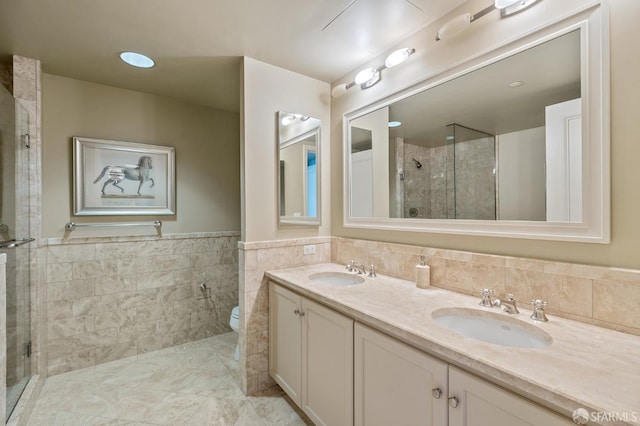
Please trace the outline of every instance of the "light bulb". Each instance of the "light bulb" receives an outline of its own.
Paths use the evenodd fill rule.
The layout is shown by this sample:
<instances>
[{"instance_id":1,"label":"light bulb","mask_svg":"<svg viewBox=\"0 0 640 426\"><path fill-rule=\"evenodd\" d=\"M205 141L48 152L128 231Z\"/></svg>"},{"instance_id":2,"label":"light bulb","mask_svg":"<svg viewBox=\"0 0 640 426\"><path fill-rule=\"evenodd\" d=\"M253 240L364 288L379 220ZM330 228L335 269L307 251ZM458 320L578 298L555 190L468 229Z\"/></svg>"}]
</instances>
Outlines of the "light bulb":
<instances>
[{"instance_id":1,"label":"light bulb","mask_svg":"<svg viewBox=\"0 0 640 426\"><path fill-rule=\"evenodd\" d=\"M501 9L505 8L522 0L495 0L495 4L494 2L496 8Z\"/></svg>"},{"instance_id":2,"label":"light bulb","mask_svg":"<svg viewBox=\"0 0 640 426\"><path fill-rule=\"evenodd\" d=\"M400 64L408 59L408 58L415 50L407 48L403 48L398 50L397 50L388 55L385 61L385 67L390 68Z\"/></svg>"},{"instance_id":3,"label":"light bulb","mask_svg":"<svg viewBox=\"0 0 640 426\"><path fill-rule=\"evenodd\" d=\"M375 69L373 68L366 68L359 72L358 73L355 77L354 82L357 84L361 84L366 82L370 80L374 77L375 73Z\"/></svg>"},{"instance_id":4,"label":"light bulb","mask_svg":"<svg viewBox=\"0 0 640 426\"><path fill-rule=\"evenodd\" d=\"M454 35L466 29L471 22L471 17L472 17L470 13L466 13L453 18L442 26L439 30L436 36L436 40L441 40Z\"/></svg>"},{"instance_id":5,"label":"light bulb","mask_svg":"<svg viewBox=\"0 0 640 426\"><path fill-rule=\"evenodd\" d=\"M284 126L286 126L290 124L295 120L295 116L291 115L285 115L281 120L281 124Z\"/></svg>"}]
</instances>

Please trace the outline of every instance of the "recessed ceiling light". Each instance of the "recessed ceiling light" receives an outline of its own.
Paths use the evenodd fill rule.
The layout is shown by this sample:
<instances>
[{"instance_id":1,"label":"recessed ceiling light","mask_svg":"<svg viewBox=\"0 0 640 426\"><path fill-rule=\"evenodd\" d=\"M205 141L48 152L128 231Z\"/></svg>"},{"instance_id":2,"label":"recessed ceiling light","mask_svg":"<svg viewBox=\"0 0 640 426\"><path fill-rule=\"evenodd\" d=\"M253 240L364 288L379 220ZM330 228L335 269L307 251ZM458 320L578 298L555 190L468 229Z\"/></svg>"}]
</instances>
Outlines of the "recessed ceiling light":
<instances>
[{"instance_id":1,"label":"recessed ceiling light","mask_svg":"<svg viewBox=\"0 0 640 426\"><path fill-rule=\"evenodd\" d=\"M155 66L155 61L149 57L145 55L139 53L127 51L120 53L119 57L126 63L132 66L140 68L151 68Z\"/></svg>"},{"instance_id":2,"label":"recessed ceiling light","mask_svg":"<svg viewBox=\"0 0 640 426\"><path fill-rule=\"evenodd\" d=\"M522 86L524 83L521 81L514 81L510 83L509 82L509 87L514 88L516 88Z\"/></svg>"},{"instance_id":3,"label":"recessed ceiling light","mask_svg":"<svg viewBox=\"0 0 640 426\"><path fill-rule=\"evenodd\" d=\"M400 121L392 121L388 122L388 128L399 127L402 123Z\"/></svg>"}]
</instances>

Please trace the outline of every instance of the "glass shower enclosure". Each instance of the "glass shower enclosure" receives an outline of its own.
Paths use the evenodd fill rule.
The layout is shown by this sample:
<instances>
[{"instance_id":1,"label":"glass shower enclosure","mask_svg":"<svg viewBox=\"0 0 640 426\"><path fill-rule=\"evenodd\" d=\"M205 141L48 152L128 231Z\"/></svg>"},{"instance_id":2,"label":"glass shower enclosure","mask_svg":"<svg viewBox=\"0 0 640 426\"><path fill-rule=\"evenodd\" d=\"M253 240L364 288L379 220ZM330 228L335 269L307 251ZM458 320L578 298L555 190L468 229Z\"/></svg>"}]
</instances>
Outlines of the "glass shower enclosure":
<instances>
[{"instance_id":1,"label":"glass shower enclosure","mask_svg":"<svg viewBox=\"0 0 640 426\"><path fill-rule=\"evenodd\" d=\"M455 219L492 220L496 219L497 204L496 187L496 147L494 135L454 123L446 126L446 135L440 140L427 144L411 143L397 138L393 146L396 170L391 173L400 176L398 190L391 201L392 211L389 217L397 217L431 219ZM394 215L393 209L399 212Z\"/></svg>"},{"instance_id":2,"label":"glass shower enclosure","mask_svg":"<svg viewBox=\"0 0 640 426\"><path fill-rule=\"evenodd\" d=\"M1 84L0 86L0 187L2 192L0 198L0 252L7 255L6 306L6 330L7 358L6 391L7 405L6 414L8 419L27 384L31 374L31 347L30 292L34 254L31 242L31 217L30 213L31 187L30 182L29 119L28 113Z\"/></svg>"}]
</instances>

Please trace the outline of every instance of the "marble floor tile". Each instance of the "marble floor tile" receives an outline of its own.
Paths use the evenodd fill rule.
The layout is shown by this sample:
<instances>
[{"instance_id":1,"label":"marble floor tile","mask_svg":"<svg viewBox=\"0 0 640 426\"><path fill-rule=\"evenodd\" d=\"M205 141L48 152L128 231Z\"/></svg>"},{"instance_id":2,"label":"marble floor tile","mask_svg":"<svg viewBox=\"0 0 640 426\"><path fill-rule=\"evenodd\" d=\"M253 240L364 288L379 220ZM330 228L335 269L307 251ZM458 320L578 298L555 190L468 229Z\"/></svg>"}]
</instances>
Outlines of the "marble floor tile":
<instances>
[{"instance_id":1,"label":"marble floor tile","mask_svg":"<svg viewBox=\"0 0 640 426\"><path fill-rule=\"evenodd\" d=\"M55 426L59 425L80 426L104 425L123 426L201 426L260 426L279 425L292 426L313 424L295 407L278 386L254 396L247 397L240 391L238 363L233 358L237 337L237 333L226 333L221 335L86 368L50 377L45 383L27 425L32 426Z\"/></svg>"}]
</instances>

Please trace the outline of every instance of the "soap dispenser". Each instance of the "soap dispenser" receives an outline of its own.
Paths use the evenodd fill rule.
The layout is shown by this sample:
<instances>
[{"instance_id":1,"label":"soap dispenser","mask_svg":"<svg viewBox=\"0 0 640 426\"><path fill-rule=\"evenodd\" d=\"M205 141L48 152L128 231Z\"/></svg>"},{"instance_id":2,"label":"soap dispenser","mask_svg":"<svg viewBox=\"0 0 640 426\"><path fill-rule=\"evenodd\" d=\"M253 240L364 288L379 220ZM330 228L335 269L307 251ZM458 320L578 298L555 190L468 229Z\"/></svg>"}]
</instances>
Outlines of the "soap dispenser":
<instances>
[{"instance_id":1,"label":"soap dispenser","mask_svg":"<svg viewBox=\"0 0 640 426\"><path fill-rule=\"evenodd\" d=\"M420 259L420 263L416 267L416 287L421 288L426 288L430 287L430 266L425 264L425 256L421 254Z\"/></svg>"}]
</instances>

